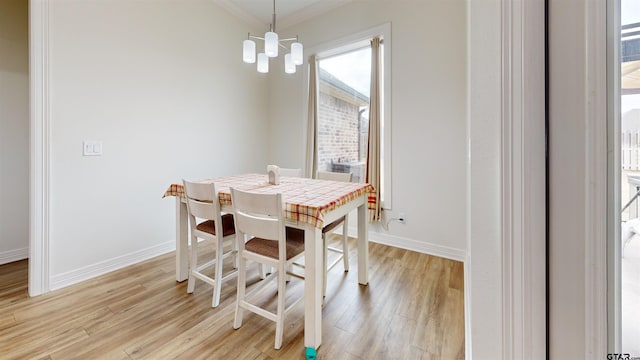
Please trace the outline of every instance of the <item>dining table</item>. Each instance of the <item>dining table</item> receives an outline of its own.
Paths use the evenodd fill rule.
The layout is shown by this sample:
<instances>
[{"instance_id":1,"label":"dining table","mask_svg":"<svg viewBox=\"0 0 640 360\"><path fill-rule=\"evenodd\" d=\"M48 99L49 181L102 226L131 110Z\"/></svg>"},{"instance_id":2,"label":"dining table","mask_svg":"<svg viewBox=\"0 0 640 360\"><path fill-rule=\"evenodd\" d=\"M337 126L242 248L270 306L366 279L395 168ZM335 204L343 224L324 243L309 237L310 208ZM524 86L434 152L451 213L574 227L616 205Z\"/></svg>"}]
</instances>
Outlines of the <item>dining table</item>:
<instances>
[{"instance_id":1,"label":"dining table","mask_svg":"<svg viewBox=\"0 0 640 360\"><path fill-rule=\"evenodd\" d=\"M304 344L306 348L316 350L322 343L323 274L324 273L322 233L323 226L349 214L352 210L357 209L357 235L358 283L364 285L368 285L368 210L375 206L375 193L372 185L365 183L345 182L281 176L278 184L270 184L266 174L252 174L218 177L197 181L215 184L222 212L233 213L230 190L232 188L258 193L268 194L281 193L283 198L286 226L304 230L305 255L304 288ZM171 183L162 197L175 197L176 211L176 281L180 282L188 279L188 218L183 186L182 183Z\"/></svg>"}]
</instances>

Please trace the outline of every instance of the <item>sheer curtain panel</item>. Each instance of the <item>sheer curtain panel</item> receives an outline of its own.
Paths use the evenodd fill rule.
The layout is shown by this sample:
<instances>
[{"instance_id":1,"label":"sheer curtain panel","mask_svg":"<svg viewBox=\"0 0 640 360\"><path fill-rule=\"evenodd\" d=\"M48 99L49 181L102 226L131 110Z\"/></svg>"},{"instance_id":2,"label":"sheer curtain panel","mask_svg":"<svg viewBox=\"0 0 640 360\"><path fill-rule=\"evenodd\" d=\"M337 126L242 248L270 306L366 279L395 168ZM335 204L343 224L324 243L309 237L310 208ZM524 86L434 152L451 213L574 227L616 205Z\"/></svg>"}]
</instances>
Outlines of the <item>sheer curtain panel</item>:
<instances>
[{"instance_id":1,"label":"sheer curtain panel","mask_svg":"<svg viewBox=\"0 0 640 360\"><path fill-rule=\"evenodd\" d=\"M317 169L317 146L318 102L318 74L317 70L318 66L317 56L312 54L309 58L309 90L308 113L307 136L306 162L305 165L305 177L311 178L315 178L315 174Z\"/></svg>"},{"instance_id":2,"label":"sheer curtain panel","mask_svg":"<svg viewBox=\"0 0 640 360\"><path fill-rule=\"evenodd\" d=\"M366 182L370 183L375 188L376 194L376 201L374 206L370 205L370 221L380 221L381 215L381 202L380 198L381 186L381 167L380 163L381 149L381 83L381 56L380 47L381 41L380 37L376 37L371 40L371 72L370 95L369 124L368 145L366 171Z\"/></svg>"}]
</instances>

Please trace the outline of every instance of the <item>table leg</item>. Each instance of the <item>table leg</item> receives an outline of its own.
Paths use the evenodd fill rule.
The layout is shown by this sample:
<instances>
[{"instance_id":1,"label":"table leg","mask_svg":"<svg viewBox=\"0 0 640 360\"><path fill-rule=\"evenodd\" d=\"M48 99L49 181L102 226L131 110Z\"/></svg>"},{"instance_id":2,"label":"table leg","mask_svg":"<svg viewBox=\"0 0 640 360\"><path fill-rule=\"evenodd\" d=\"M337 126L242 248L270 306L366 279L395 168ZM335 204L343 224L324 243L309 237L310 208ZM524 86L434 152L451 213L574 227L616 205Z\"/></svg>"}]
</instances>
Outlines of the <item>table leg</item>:
<instances>
[{"instance_id":1,"label":"table leg","mask_svg":"<svg viewBox=\"0 0 640 360\"><path fill-rule=\"evenodd\" d=\"M363 285L368 285L368 236L367 215L368 209L366 201L358 207L358 237L357 241L358 251L358 282Z\"/></svg>"},{"instance_id":2,"label":"table leg","mask_svg":"<svg viewBox=\"0 0 640 360\"><path fill-rule=\"evenodd\" d=\"M320 229L316 228L311 225L305 225L305 287L304 285L305 319L304 344L306 348L311 348L316 349L321 345L322 326L323 270L323 249Z\"/></svg>"},{"instance_id":3,"label":"table leg","mask_svg":"<svg viewBox=\"0 0 640 360\"><path fill-rule=\"evenodd\" d=\"M188 265L188 222L187 224L188 217L186 205L179 196L176 196L176 271L176 281L180 282L187 279L189 270Z\"/></svg>"}]
</instances>

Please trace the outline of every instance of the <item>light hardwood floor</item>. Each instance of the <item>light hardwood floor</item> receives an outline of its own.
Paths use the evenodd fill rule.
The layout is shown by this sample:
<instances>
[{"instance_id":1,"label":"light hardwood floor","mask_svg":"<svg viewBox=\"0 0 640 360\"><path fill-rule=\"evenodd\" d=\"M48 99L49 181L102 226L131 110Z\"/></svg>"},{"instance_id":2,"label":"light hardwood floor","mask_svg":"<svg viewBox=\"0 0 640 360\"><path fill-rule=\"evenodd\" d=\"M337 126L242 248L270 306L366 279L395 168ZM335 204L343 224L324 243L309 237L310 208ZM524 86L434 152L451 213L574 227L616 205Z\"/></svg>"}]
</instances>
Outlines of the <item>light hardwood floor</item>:
<instances>
[{"instance_id":1,"label":"light hardwood floor","mask_svg":"<svg viewBox=\"0 0 640 360\"><path fill-rule=\"evenodd\" d=\"M235 279L223 285L220 307L211 309L211 287L201 282L197 283L194 294L186 294L186 282L176 283L174 277L174 254L170 253L79 284L33 298L27 296L27 260L0 266L0 359L304 359L303 332L303 304L298 305L286 319L282 350L273 350L275 327L274 323L246 312L243 325L238 331L232 328L235 294ZM361 287L357 282L357 257L354 239L350 239L351 271L345 274L340 265L331 270L323 315L323 343L318 350L317 359L464 359L463 263L377 244L370 243L370 285ZM288 285L287 299L302 295L304 283L294 278ZM275 304L275 284L257 295L264 297L266 303ZM254 264L248 274L249 283L258 281L257 271Z\"/></svg>"}]
</instances>

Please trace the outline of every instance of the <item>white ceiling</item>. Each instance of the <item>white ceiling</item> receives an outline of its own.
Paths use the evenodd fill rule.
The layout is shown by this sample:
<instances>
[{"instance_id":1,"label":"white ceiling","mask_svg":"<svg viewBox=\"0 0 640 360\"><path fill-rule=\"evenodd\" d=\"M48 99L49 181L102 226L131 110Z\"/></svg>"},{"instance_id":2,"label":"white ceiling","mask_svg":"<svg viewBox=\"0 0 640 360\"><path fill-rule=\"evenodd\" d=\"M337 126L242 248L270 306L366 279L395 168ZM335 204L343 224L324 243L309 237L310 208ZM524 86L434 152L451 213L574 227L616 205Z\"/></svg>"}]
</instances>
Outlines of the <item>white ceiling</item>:
<instances>
[{"instance_id":1,"label":"white ceiling","mask_svg":"<svg viewBox=\"0 0 640 360\"><path fill-rule=\"evenodd\" d=\"M276 30L280 30L292 25L296 24L345 4L353 0L276 0L275 4L276 18ZM273 0L217 0L215 1L236 15L257 26L262 26L267 30L272 21L273 7Z\"/></svg>"}]
</instances>

